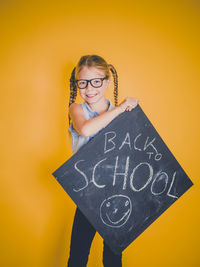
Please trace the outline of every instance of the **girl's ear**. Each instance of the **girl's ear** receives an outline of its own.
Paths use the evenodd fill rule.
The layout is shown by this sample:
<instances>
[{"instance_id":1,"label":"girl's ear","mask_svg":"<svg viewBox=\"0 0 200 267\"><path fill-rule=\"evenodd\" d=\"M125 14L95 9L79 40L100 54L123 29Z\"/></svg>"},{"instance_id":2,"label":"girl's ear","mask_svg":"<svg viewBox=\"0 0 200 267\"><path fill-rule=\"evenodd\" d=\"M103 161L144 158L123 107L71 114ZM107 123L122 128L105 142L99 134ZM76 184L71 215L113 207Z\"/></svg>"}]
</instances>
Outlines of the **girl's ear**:
<instances>
[{"instance_id":1,"label":"girl's ear","mask_svg":"<svg viewBox=\"0 0 200 267\"><path fill-rule=\"evenodd\" d=\"M107 87L109 87L110 83L110 79L107 79Z\"/></svg>"}]
</instances>

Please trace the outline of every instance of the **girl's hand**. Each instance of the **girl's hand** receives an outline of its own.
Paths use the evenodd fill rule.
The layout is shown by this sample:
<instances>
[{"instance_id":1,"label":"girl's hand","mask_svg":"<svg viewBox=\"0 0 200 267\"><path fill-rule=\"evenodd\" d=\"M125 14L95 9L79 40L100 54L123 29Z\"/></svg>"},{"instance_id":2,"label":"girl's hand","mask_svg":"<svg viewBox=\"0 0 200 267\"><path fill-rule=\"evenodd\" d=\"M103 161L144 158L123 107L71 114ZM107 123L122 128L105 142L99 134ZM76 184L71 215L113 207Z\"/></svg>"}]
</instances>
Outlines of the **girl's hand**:
<instances>
[{"instance_id":1,"label":"girl's hand","mask_svg":"<svg viewBox=\"0 0 200 267\"><path fill-rule=\"evenodd\" d=\"M122 112L126 111L130 111L137 106L137 105L139 101L137 98L127 97L126 97L124 101L119 105L119 107L122 111Z\"/></svg>"}]
</instances>

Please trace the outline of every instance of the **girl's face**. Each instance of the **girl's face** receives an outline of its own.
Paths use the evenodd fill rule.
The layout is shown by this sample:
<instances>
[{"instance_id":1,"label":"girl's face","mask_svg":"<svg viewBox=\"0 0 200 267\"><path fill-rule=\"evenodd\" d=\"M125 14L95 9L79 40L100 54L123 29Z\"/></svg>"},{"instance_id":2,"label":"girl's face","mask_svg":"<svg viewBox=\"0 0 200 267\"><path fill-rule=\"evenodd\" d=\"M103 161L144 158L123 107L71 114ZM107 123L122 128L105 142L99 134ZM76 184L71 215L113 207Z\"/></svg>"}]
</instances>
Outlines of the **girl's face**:
<instances>
[{"instance_id":1,"label":"girl's face","mask_svg":"<svg viewBox=\"0 0 200 267\"><path fill-rule=\"evenodd\" d=\"M108 78L107 80L103 80L103 83L101 87L97 88L93 87L89 81L87 87L84 89L79 89L80 96L89 104L91 104L95 103L104 98L105 98L105 92L108 86L109 86L110 81ZM105 76L105 75L104 71L97 69L99 68L91 67L89 68L85 66L79 73L78 75L78 79L84 79L88 80L96 78L104 78Z\"/></svg>"}]
</instances>

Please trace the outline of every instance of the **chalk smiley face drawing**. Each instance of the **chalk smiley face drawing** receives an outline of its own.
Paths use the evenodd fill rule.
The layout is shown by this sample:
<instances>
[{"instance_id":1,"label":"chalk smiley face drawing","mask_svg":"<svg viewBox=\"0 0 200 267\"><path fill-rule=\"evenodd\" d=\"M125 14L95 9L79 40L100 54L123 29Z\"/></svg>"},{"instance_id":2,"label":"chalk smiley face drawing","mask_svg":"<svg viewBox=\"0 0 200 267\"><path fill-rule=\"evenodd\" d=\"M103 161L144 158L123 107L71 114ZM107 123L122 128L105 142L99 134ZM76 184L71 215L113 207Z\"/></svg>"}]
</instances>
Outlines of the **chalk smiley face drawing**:
<instances>
[{"instance_id":1,"label":"chalk smiley face drawing","mask_svg":"<svg viewBox=\"0 0 200 267\"><path fill-rule=\"evenodd\" d=\"M132 211L132 205L131 201L129 197L124 195L113 195L103 201L100 207L100 215L102 222L108 226L113 227L120 227L124 225L127 221L129 218Z\"/></svg>"}]
</instances>

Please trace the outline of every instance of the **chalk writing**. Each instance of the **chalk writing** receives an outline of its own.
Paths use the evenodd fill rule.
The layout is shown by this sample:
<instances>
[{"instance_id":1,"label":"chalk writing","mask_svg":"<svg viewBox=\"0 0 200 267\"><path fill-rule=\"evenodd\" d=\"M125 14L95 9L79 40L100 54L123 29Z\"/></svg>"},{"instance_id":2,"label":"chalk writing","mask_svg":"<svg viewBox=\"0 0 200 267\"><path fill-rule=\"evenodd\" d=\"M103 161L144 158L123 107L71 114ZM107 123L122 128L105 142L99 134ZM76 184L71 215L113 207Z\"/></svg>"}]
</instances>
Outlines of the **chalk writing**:
<instances>
[{"instance_id":1,"label":"chalk writing","mask_svg":"<svg viewBox=\"0 0 200 267\"><path fill-rule=\"evenodd\" d=\"M151 182L153 175L153 170L152 166L149 163L145 162L141 162L143 163L139 163L133 170L130 176L130 186L132 190L136 192L140 192L142 190ZM146 165L148 167L149 171L149 177L146 178L148 178L147 181L141 188L137 189L136 188L133 184L133 181L136 170L138 170L140 168L145 166Z\"/></svg>"},{"instance_id":2,"label":"chalk writing","mask_svg":"<svg viewBox=\"0 0 200 267\"><path fill-rule=\"evenodd\" d=\"M102 202L100 206L100 217L103 223L108 226L111 227L120 227L124 225L127 221L129 218L132 211L132 205L131 201L129 197L124 195L113 195Z\"/></svg>"},{"instance_id":3,"label":"chalk writing","mask_svg":"<svg viewBox=\"0 0 200 267\"><path fill-rule=\"evenodd\" d=\"M78 192L82 190L88 186L88 179L85 173L80 170L77 166L78 163L82 161L83 161L85 160L80 160L76 162L74 166L74 167L83 177L85 182L85 186L83 186L82 188L76 189L72 189L76 192Z\"/></svg>"},{"instance_id":4,"label":"chalk writing","mask_svg":"<svg viewBox=\"0 0 200 267\"><path fill-rule=\"evenodd\" d=\"M142 142L141 141L143 137L144 140L144 136L142 133L138 134L134 139L133 137L133 145L131 145L131 140L130 133L128 132L126 132L126 134L119 147L117 148L116 144L115 139L117 135L116 132L112 131L111 131L104 133L105 138L104 147L104 154L116 149L120 150L126 145L128 146L130 150L134 150L133 149L137 151L144 151L149 155L149 160L153 154L156 161L158 161L162 158L162 154L158 152L158 151L155 145L154 144L156 140L155 136L151 141L149 136L147 136L143 142L143 144L142 146L138 144L138 141ZM154 151L146 151L149 148L153 150Z\"/></svg>"},{"instance_id":5,"label":"chalk writing","mask_svg":"<svg viewBox=\"0 0 200 267\"><path fill-rule=\"evenodd\" d=\"M152 182L151 187L150 189L152 194L156 196L157 195L163 194L166 189L168 184L170 183L170 185L169 189L167 193L167 196L174 198L178 198L178 197L170 193L171 190L175 179L175 175L176 171L173 175L172 180L173 181L169 182L168 174L167 173L163 171L159 171L158 173L154 173L153 167L150 163L146 162L141 162L134 167L131 173L129 179L130 179L129 186L130 184L130 189L135 192L139 192L143 190ZM96 163L93 168L92 174L92 178L90 179L84 172L84 171L77 167L78 162L83 162L86 160L81 160L77 161L74 165L76 171L80 173L82 178L82 183L84 183L84 186L83 186L78 189L72 189L76 192L83 190L91 183L96 187L100 189L105 187L107 185L105 184L101 185L97 183L95 179L95 175L97 172L96 168L102 163L102 162L107 160L107 158L104 158ZM129 170L129 156L126 157L125 172L123 173L117 173L116 171L118 167L119 163L118 164L119 157L118 155L115 159L115 164L114 168L112 185L115 186L116 184L116 177L119 176L123 176L123 185L122 190L125 190L127 187L127 182ZM144 173L148 173L144 185L139 188L138 189L134 183L136 174L136 172L143 170L144 172L146 168L148 171ZM157 181L164 178L165 187L159 192L156 192L154 188L155 186L156 181ZM98 174L99 177L101 173L101 170ZM105 165L106 167L106 162ZM83 168L84 170L84 165Z\"/></svg>"},{"instance_id":6,"label":"chalk writing","mask_svg":"<svg viewBox=\"0 0 200 267\"><path fill-rule=\"evenodd\" d=\"M123 173L118 173L116 172L118 165L118 155L116 158L114 173L113 176L113 187L116 183L116 178L117 174L119 177L119 175L124 177L123 188L123 190L126 189L127 180L129 165L129 156L127 156L125 168L125 172Z\"/></svg>"}]
</instances>

